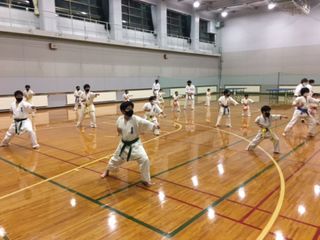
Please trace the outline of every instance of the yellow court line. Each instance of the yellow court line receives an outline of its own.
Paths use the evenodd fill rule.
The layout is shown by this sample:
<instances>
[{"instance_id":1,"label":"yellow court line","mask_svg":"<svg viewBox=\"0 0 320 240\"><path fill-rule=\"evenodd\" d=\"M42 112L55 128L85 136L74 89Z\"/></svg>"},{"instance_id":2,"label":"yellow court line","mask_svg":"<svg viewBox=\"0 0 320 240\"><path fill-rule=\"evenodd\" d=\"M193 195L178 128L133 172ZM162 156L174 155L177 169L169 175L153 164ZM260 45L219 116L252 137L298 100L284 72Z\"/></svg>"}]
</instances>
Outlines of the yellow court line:
<instances>
[{"instance_id":1,"label":"yellow court line","mask_svg":"<svg viewBox=\"0 0 320 240\"><path fill-rule=\"evenodd\" d=\"M22 192L24 191L40 185L44 183L48 182L60 177L68 174L75 171L79 171L79 169L86 167L102 160L106 158L110 158L113 154L112 152L112 154L108 154L108 155L92 161L77 167L67 171L54 176L39 182L34 184L18 190L8 194L4 195L0 197L0 200L2 200L9 197ZM179 128L176 129L167 133L153 138L145 141L144 140L143 144L146 144L157 139L161 138L166 136L177 132L181 130L182 129L182 125L178 123Z\"/></svg>"},{"instance_id":2,"label":"yellow court line","mask_svg":"<svg viewBox=\"0 0 320 240\"><path fill-rule=\"evenodd\" d=\"M265 150L262 147L258 146L258 147L262 152L266 154L266 155L272 162L275 166L278 172L280 180L280 192L276 207L265 227L262 230L260 234L257 238L257 240L262 240L267 236L278 217L284 201L285 191L285 181L283 173L280 167L275 159ZM251 142L251 141L241 136L236 134L219 128L215 128L210 126L195 123L195 125L197 125L209 128L216 129L216 131L221 131L234 136L243 140L249 143Z\"/></svg>"}]
</instances>

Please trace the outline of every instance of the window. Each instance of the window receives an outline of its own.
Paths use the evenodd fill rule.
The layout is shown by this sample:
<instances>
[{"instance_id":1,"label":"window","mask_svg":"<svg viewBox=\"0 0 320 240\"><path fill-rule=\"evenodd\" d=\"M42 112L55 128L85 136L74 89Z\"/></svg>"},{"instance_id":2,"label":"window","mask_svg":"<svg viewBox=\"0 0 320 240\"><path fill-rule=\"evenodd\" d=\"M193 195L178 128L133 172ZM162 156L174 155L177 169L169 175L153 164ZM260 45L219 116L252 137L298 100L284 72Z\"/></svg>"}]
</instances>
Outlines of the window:
<instances>
[{"instance_id":1,"label":"window","mask_svg":"<svg viewBox=\"0 0 320 240\"><path fill-rule=\"evenodd\" d=\"M201 42L214 43L215 41L215 34L211 33L208 33L208 26L209 22L205 20L201 19L200 18L200 22L199 37L199 41Z\"/></svg>"},{"instance_id":2,"label":"window","mask_svg":"<svg viewBox=\"0 0 320 240\"><path fill-rule=\"evenodd\" d=\"M81 19L85 18L88 19L104 21L103 16L102 8L102 4L101 1L106 1L104 0L55 0L56 7L56 11L58 15L64 17L68 17L72 16L76 18L78 17Z\"/></svg>"},{"instance_id":3,"label":"window","mask_svg":"<svg viewBox=\"0 0 320 240\"><path fill-rule=\"evenodd\" d=\"M33 4L32 0L0 0L0 6L5 6L9 7L10 4L12 9L13 8L25 10L29 10L29 8L33 8Z\"/></svg>"},{"instance_id":4,"label":"window","mask_svg":"<svg viewBox=\"0 0 320 240\"><path fill-rule=\"evenodd\" d=\"M123 26L130 29L131 28L137 30L146 30L153 31L154 29L152 19L151 5L143 2L132 0L122 0L122 22Z\"/></svg>"},{"instance_id":5,"label":"window","mask_svg":"<svg viewBox=\"0 0 320 240\"><path fill-rule=\"evenodd\" d=\"M171 10L167 10L167 32L168 36L173 36L186 37L190 37L191 25L191 16L185 15Z\"/></svg>"}]
</instances>

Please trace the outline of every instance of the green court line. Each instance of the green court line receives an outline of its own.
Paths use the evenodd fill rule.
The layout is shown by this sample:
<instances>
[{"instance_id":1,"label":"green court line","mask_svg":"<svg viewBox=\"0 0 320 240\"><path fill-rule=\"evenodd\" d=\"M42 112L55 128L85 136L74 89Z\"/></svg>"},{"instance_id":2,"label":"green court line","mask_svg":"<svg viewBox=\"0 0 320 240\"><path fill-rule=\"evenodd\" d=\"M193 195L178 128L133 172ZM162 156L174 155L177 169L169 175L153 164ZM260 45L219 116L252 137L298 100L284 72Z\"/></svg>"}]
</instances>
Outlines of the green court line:
<instances>
[{"instance_id":1,"label":"green court line","mask_svg":"<svg viewBox=\"0 0 320 240\"><path fill-rule=\"evenodd\" d=\"M141 181L136 182L114 192L108 194L102 198L94 199L88 196L77 191L50 179L48 182L61 188L77 195L89 201L98 205L103 208L114 212L124 217L153 231L165 237L170 238L175 231L178 230L176 234L182 230L198 218L204 214L207 209L203 210L204 213L201 212L187 222L192 221L180 230L178 229L186 224L186 223L182 225L172 232L171 233L167 233L164 231L131 216L121 211L106 205L99 201L102 199L129 188L141 182ZM239 140L235 142L222 147L214 151L208 152L198 157L193 159L161 172L154 175L152 177L158 176L164 173L180 167L189 163L197 160L206 156L213 154L222 150L229 147L237 144L245 140ZM6 163L22 170L40 178L46 181L48 178L39 174L14 163L1 157L0 156L0 160ZM286 123L283 123L273 128L278 128Z\"/></svg>"},{"instance_id":2,"label":"green court line","mask_svg":"<svg viewBox=\"0 0 320 240\"><path fill-rule=\"evenodd\" d=\"M220 198L217 200L213 202L206 208L200 212L184 223L176 229L170 233L168 235L169 238L172 238L191 224L206 213L210 207L215 207L228 198L241 188L245 186L254 180L267 171L274 167L274 164L271 163L266 167L245 181L238 186L228 192ZM310 140L307 140L299 144L287 153L285 154L276 161L280 162L296 151L307 143Z\"/></svg>"},{"instance_id":3,"label":"green court line","mask_svg":"<svg viewBox=\"0 0 320 240\"><path fill-rule=\"evenodd\" d=\"M105 209L107 209L116 213L126 218L151 230L163 236L168 236L168 233L151 225L133 217L119 210L112 207L108 206L101 202L92 198L73 189L63 185L55 181L51 180L49 180L50 183L63 189L79 196L91 202L96 204ZM0 156L0 160L10 165L20 169L44 180L47 180L48 178L32 171L25 168L12 162L1 157Z\"/></svg>"},{"instance_id":4,"label":"green court line","mask_svg":"<svg viewBox=\"0 0 320 240\"><path fill-rule=\"evenodd\" d=\"M174 170L190 163L198 160L207 156L214 154L223 150L227 148L235 145L239 143L245 141L243 140L239 140L232 143L221 147L213 151L211 151L199 156L192 159L184 162L173 167L172 167L160 172L153 175L150 177L152 178L156 177L170 171ZM138 182L133 183L123 188L119 189L115 191L102 196L96 199L97 200L99 201L106 198L111 196L115 194L123 191L136 185L142 181L138 181ZM275 129L284 125L288 123L286 122L273 127L275 128L272 129ZM249 137L250 138L251 138L257 134L255 134Z\"/></svg>"}]
</instances>

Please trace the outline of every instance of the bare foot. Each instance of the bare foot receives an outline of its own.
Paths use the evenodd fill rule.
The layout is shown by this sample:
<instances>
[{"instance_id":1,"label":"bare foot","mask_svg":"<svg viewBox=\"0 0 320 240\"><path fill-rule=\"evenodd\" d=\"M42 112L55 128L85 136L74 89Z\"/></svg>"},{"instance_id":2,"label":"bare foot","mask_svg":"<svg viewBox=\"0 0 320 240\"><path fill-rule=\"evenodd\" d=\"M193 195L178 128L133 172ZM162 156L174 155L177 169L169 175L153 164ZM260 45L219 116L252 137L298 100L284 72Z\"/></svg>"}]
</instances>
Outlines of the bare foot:
<instances>
[{"instance_id":1,"label":"bare foot","mask_svg":"<svg viewBox=\"0 0 320 240\"><path fill-rule=\"evenodd\" d=\"M102 174L100 176L101 178L105 178L105 177L109 176L109 170L107 170Z\"/></svg>"},{"instance_id":2,"label":"bare foot","mask_svg":"<svg viewBox=\"0 0 320 240\"><path fill-rule=\"evenodd\" d=\"M148 187L152 187L150 186L155 185L151 182L142 181L141 183L145 186Z\"/></svg>"}]
</instances>

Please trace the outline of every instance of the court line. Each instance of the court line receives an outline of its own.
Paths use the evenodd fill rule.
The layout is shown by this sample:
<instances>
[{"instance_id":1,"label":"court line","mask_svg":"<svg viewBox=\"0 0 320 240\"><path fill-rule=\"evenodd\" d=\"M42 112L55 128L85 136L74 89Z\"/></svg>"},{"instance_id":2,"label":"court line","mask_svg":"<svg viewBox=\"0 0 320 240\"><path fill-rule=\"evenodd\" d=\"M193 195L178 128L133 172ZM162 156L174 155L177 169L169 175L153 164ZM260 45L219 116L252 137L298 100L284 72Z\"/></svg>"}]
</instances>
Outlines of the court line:
<instances>
[{"instance_id":1,"label":"court line","mask_svg":"<svg viewBox=\"0 0 320 240\"><path fill-rule=\"evenodd\" d=\"M6 198L21 192L31 188L35 187L44 183L60 177L68 174L72 172L77 171L82 168L84 168L97 162L98 162L103 159L111 157L113 154L113 153L108 155L94 160L90 162L84 164L72 169L56 175L34 184L18 190L0 197L0 200L2 200ZM181 130L183 125L179 124L179 128L169 132L166 134L161 135L145 141L144 140L143 144L147 144L147 143L166 136L172 134ZM140 182L139 180L138 184Z\"/></svg>"},{"instance_id":2,"label":"court line","mask_svg":"<svg viewBox=\"0 0 320 240\"><path fill-rule=\"evenodd\" d=\"M154 178L164 182L165 182L184 188L200 193L214 197L219 198L221 198L221 196L216 194L204 191L197 189L181 184L162 178L158 177L156 177ZM293 221L301 224L315 228L318 228L319 226L302 221L292 218L280 214L279 217ZM240 202L230 199L226 199L226 201L245 207L250 208L250 209L249 213L255 206L253 206ZM255 210L260 211L268 214L272 214L272 212L268 210L260 209L262 208L258 208ZM137 173L135 174L140 174L139 172L132 169L121 167L123 169L129 171ZM290 161L292 160L287 160Z\"/></svg>"},{"instance_id":3,"label":"court line","mask_svg":"<svg viewBox=\"0 0 320 240\"><path fill-rule=\"evenodd\" d=\"M253 209L244 216L243 216L241 220L242 222L246 220L250 215L254 213L255 209L256 210L267 200L279 189L279 186L278 186L274 189L261 200ZM289 181L294 175L298 172L311 160L320 152L320 150L319 150L315 152L304 162L291 174L285 179L285 182Z\"/></svg>"},{"instance_id":4,"label":"court line","mask_svg":"<svg viewBox=\"0 0 320 240\"><path fill-rule=\"evenodd\" d=\"M257 240L261 240L265 238L268 234L279 214L283 203L285 191L285 184L283 174L281 168L271 155L262 148L263 147L258 146L258 148L266 154L270 158L273 163L255 175L244 182L244 183L230 191L221 198L215 201L205 209L187 221L182 225L169 234L173 237L200 217L208 211L209 207L215 207L238 190L239 188L244 186L259 176L268 169L275 166L279 174L280 181L281 187L278 201L274 212L265 227L259 235ZM220 129L217 129L217 131L221 131L226 133L237 137L247 142L250 142L250 140L238 135L231 132ZM214 128L210 126L194 123L197 125L209 128Z\"/></svg>"},{"instance_id":5,"label":"court line","mask_svg":"<svg viewBox=\"0 0 320 240\"><path fill-rule=\"evenodd\" d=\"M215 150L207 152L201 155L189 160L176 165L172 167L155 174L150 177L153 178L158 176L176 169L186 165L193 162L197 161L203 158L211 155L221 151L227 148L238 144L239 143L243 142L243 140L239 140L227 145L224 145ZM112 196L112 195L125 190L139 183L140 182L136 182L132 184L131 184L128 186L117 190L111 193L109 193L97 199L98 200L99 200ZM276 128L280 127L286 124L288 122L285 122L274 127L273 129ZM254 135L250 136L253 137ZM206 126L209 127L211 126Z\"/></svg>"},{"instance_id":6,"label":"court line","mask_svg":"<svg viewBox=\"0 0 320 240\"><path fill-rule=\"evenodd\" d=\"M46 177L34 172L3 158L0 155L0 160L1 160L6 163L22 170L40 178L45 180L45 182L48 182L65 190L75 194L91 202L96 204L105 209L115 212L120 215L130 220L147 228L153 231L158 233L163 236L167 236L167 233L153 226L133 217L121 211L109 206L102 203L92 198L73 189L63 185Z\"/></svg>"}]
</instances>

